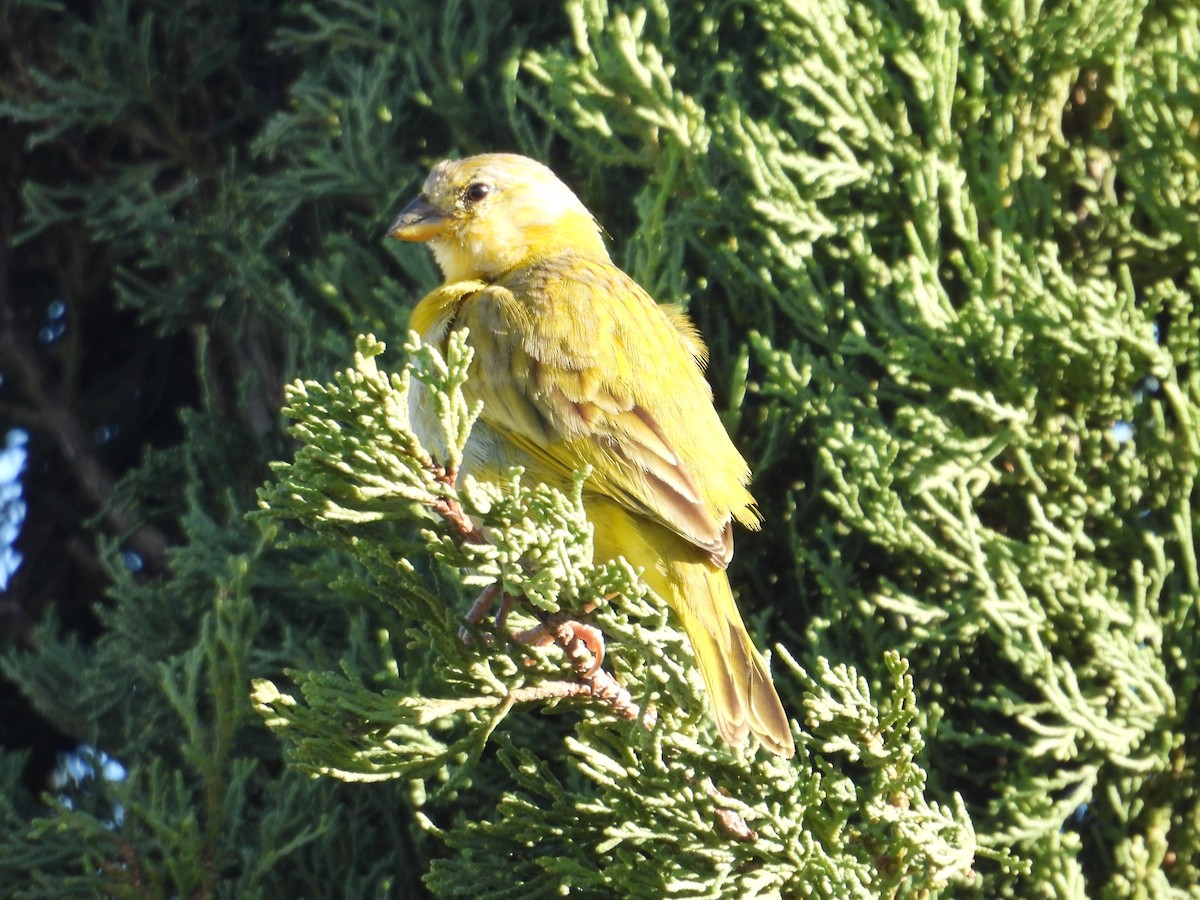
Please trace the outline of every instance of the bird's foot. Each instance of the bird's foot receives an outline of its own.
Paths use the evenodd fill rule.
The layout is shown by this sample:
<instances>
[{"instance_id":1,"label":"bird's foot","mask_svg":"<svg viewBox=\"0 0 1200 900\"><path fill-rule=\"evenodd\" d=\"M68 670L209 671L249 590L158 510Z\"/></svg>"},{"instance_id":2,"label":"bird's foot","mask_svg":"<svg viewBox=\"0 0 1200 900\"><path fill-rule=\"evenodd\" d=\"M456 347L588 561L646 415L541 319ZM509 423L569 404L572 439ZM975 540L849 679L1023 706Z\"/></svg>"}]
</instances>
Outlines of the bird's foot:
<instances>
[{"instance_id":1,"label":"bird's foot","mask_svg":"<svg viewBox=\"0 0 1200 900\"><path fill-rule=\"evenodd\" d=\"M605 644L603 634L598 628L580 622L560 613L549 617L536 626L513 635L514 640L526 646L544 646L555 643L564 650L578 678L577 682L555 682L538 688L535 693L539 696L588 696L606 703L618 714L629 719L637 718L640 712L629 693L612 675L604 670ZM511 594L501 591L499 585L492 585L482 591L465 616L466 623L459 631L460 639L469 644L473 642L472 628L484 619L500 595L500 607L496 616L496 631L501 631L515 600ZM489 634L483 638L490 645L494 640L494 636ZM582 611L591 612L594 606L588 604Z\"/></svg>"},{"instance_id":2,"label":"bird's foot","mask_svg":"<svg viewBox=\"0 0 1200 900\"><path fill-rule=\"evenodd\" d=\"M592 679L601 668L605 654L604 636L597 628L560 616L554 616L545 622L513 636L518 642L531 646L544 646L553 642L564 648L580 678L586 681Z\"/></svg>"},{"instance_id":3,"label":"bird's foot","mask_svg":"<svg viewBox=\"0 0 1200 900\"><path fill-rule=\"evenodd\" d=\"M553 642L563 648L575 670L578 681L574 682L586 695L605 703L616 713L624 718L636 719L640 712L627 689L602 667L605 656L605 645L603 634L594 627L558 614L537 626L515 636L516 640L531 646L543 646Z\"/></svg>"}]
</instances>

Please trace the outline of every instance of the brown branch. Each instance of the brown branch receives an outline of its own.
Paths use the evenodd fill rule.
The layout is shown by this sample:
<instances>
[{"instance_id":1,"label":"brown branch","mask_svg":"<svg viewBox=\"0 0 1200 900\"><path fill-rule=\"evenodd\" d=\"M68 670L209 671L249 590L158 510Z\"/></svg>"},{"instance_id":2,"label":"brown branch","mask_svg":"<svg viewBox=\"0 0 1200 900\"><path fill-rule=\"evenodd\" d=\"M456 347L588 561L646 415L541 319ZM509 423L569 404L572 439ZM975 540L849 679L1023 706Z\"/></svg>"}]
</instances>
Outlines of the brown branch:
<instances>
[{"instance_id":1,"label":"brown branch","mask_svg":"<svg viewBox=\"0 0 1200 900\"><path fill-rule=\"evenodd\" d=\"M516 703L538 702L550 699L565 699L578 698L593 699L594 695L590 686L578 681L548 681L535 686L528 686L516 688L509 692L509 697Z\"/></svg>"},{"instance_id":2,"label":"brown branch","mask_svg":"<svg viewBox=\"0 0 1200 900\"><path fill-rule=\"evenodd\" d=\"M742 842L751 842L757 840L759 834L750 827L741 814L734 810L716 805L714 809L714 816L721 827L730 837ZM713 801L719 801L722 797L727 795L717 788L710 779L705 778L701 785L704 791Z\"/></svg>"}]
</instances>

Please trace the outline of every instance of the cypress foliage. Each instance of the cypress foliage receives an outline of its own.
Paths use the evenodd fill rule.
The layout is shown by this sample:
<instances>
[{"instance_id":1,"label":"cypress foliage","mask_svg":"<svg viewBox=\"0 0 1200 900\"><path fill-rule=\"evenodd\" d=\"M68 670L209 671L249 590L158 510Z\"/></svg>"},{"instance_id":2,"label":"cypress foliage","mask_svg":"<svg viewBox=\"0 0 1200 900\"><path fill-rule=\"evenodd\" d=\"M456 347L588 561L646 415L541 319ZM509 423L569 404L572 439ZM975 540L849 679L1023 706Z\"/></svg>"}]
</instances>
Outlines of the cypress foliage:
<instances>
[{"instance_id":1,"label":"cypress foliage","mask_svg":"<svg viewBox=\"0 0 1200 900\"><path fill-rule=\"evenodd\" d=\"M31 429L31 458L60 476L30 483L30 511L85 539L59 595L21 594L59 612L8 642L2 673L40 715L81 747L50 782L28 791L29 754L0 752L0 882L15 896L552 896L1179 896L1198 884L1196 472L1200 456L1200 136L1200 12L1188 1L1026 4L568 0L552 7L478 2L291 4L96 0L83 15L41 3L11 3L0 16L14 50L0 80L4 160L3 415ZM767 529L741 538L730 576L799 731L795 760L729 752L709 726L685 641L627 566L591 566L579 499L514 480L506 493L446 483L407 427L405 391L419 377L445 398L446 446L461 446L474 414L460 400L468 350L455 342L445 358L406 339L407 306L439 280L423 248L383 246L383 227L435 158L499 148L551 163L611 232L614 257L661 300L686 304L711 345L710 379L726 422L751 461ZM472 596L493 580L526 597L509 629L591 603L625 699L590 698L564 652L458 630ZM60 296L69 304L67 336L37 342L38 317ZM488 539L467 539L437 510L452 502L477 515ZM25 562L45 574L56 547Z\"/></svg>"}]
</instances>

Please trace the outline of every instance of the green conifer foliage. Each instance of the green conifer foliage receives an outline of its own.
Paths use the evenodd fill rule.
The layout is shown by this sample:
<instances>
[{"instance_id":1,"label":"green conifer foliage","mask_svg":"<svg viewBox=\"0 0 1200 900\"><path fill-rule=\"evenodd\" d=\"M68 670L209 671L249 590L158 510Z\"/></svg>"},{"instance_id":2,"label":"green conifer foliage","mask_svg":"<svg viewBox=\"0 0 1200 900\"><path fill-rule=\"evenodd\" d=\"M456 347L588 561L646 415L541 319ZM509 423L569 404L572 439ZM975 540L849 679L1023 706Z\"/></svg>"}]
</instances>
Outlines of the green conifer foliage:
<instances>
[{"instance_id":1,"label":"green conifer foliage","mask_svg":"<svg viewBox=\"0 0 1200 900\"><path fill-rule=\"evenodd\" d=\"M38 597L59 614L4 638L4 682L82 749L56 780L27 789L29 753L0 750L0 893L15 896L393 897L1194 896L1199 879L1196 479L1200 460L1200 9L1186 0L1015 4L717 0L287 4L95 0L84 9L15 1L0 12L11 53L0 72L4 184L0 222L0 415L31 430L31 459L53 468L29 508L74 537L71 553L27 553L26 569L69 595ZM486 150L518 150L552 164L605 225L614 257L659 299L686 305L711 345L710 377L724 420L750 460L767 529L740 537L730 579L798 729L794 760L729 751L709 725L687 645L662 603L623 564L592 566L580 500L512 476L505 492L444 478L476 415L460 396L470 348L456 339L444 357L406 335L407 308L439 278L424 248L384 245L383 228L434 159ZM507 635L582 611L608 637L603 679L589 679L569 634L537 648ZM408 429L406 392L417 377L441 397L447 459L433 458ZM506 627L459 628L470 601L490 583L521 596ZM38 344L37 315L57 295L70 302L67 338ZM126 444L87 440L119 410ZM111 759L125 767L123 780L99 777Z\"/></svg>"}]
</instances>

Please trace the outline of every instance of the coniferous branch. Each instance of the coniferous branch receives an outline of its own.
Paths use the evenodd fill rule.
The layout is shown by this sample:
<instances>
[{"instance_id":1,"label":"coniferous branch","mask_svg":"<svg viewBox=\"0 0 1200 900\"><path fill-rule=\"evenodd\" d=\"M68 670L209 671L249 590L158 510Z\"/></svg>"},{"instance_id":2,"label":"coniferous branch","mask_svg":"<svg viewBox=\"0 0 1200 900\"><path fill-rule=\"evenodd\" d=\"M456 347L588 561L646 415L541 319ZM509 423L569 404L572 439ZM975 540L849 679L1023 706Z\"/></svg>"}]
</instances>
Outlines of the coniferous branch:
<instances>
[{"instance_id":1,"label":"coniferous branch","mask_svg":"<svg viewBox=\"0 0 1200 900\"><path fill-rule=\"evenodd\" d=\"M567 609L596 613L612 596L645 596L628 565L614 563L594 568L590 562L590 529L581 508L582 474L570 498L544 486L524 487L516 469L503 489L456 478L469 429L479 410L467 408L460 391L472 356L462 334L453 335L445 357L413 338L407 349L413 361L399 377L379 373L374 360L384 346L370 338L360 339L353 369L340 373L334 385L298 384L290 388L288 414L298 421L292 432L304 442L293 464L275 466L280 480L261 493L265 517L300 519L321 532L353 540L356 554L376 573L389 551L380 535L358 533L363 526L390 521L425 522L421 537L433 558L464 573L462 582L490 593L516 597L529 606L537 625L515 635L516 658L504 657L507 646L493 638L484 643L486 654L481 660L460 639L452 650L447 682L460 690L473 683L459 703L418 697L401 705L406 709L426 708L429 722L459 711L474 729L452 752L472 745L476 750L516 703L591 697L625 719L638 716L638 706L624 687L599 665L592 629L566 616ZM421 379L438 416L445 459L436 459L420 445L407 420L411 379ZM532 667L525 651L550 642L561 648L577 680L571 683ZM290 723L288 703L273 685L263 682L256 687L256 704L280 726ZM415 610L397 596L386 601L419 619L434 600L408 583L400 593L417 594L426 610ZM428 770L433 760L408 759L388 771L396 775ZM444 610L439 621L456 639L462 630ZM413 567L399 559L398 572L389 573L376 592ZM437 641L421 640L443 652L450 650L444 633ZM453 754L443 747L435 753L440 765ZM381 773L379 759L371 759L369 775ZM479 716L481 708L495 711L487 719Z\"/></svg>"},{"instance_id":2,"label":"coniferous branch","mask_svg":"<svg viewBox=\"0 0 1200 900\"><path fill-rule=\"evenodd\" d=\"M902 650L938 713L926 726L936 756L959 761L943 783L963 788L975 822L1020 822L981 841L1028 854L1026 865L1003 864L996 879L1041 881L1037 866L1053 859L1054 878L1086 880L1067 844L1079 835L1084 856L1114 848L1123 861L1090 873L1095 885L1137 880L1142 841L1164 859L1189 839L1166 840L1147 814L1137 823L1117 797L1158 797L1181 698L1195 695L1191 676L1170 678L1165 660L1195 646L1192 634L1161 632L1148 608L1192 603L1193 516L1158 513L1195 506L1193 415L1176 387L1195 367L1195 247L1196 219L1178 199L1196 194L1195 151L1174 132L1159 182L1130 191L1119 185L1120 158L1152 146L1125 133L1180 114L1164 84L1197 84L1196 65L1182 62L1171 29L1195 30L1197 14L1176 9L1143 21L1141 3L1107 4L1081 16L986 17L955 5L911 11L915 18L792 4L764 9L754 82L710 77L724 54L748 66L734 41L707 55L707 72L657 38L690 21L684 9L637 10L581 0L574 3L575 49L527 54L518 95L560 125L570 142L621 155L646 173L646 199L668 190L667 228L646 229L660 259L686 252L689 238L707 250L705 286L688 292L709 335L711 317L757 329L748 397L765 399L759 479L788 486L767 519L789 523L791 537L776 550L825 604L805 634L808 646L845 654L881 675L861 654L884 646ZM721 128L663 129L673 109L703 108ZM1161 120L1133 112L1146 101L1159 105ZM813 461L796 475L797 443ZM1125 772L1156 773L1135 788ZM1019 34L1020 52L1001 49Z\"/></svg>"},{"instance_id":3,"label":"coniferous branch","mask_svg":"<svg viewBox=\"0 0 1200 900\"><path fill-rule=\"evenodd\" d=\"M816 868L876 857L891 845L896 861L870 884L946 884L969 873L974 844L961 804L950 811L924 801L911 681L901 660L894 658L887 712L877 711L868 686L843 666L812 682L805 745L814 749L794 768L732 753L696 731L704 716L685 639L668 625L665 603L646 591L622 562L590 565L590 531L582 510L583 473L569 498L541 485L526 487L516 471L502 490L464 478L453 482L473 416L460 397L471 356L460 332L451 337L445 358L413 339L407 347L412 361L400 375L385 375L374 365L383 345L360 338L354 366L325 386L307 381L288 390L295 434L304 441L292 464L275 464L277 481L262 490L263 519L298 518L367 568L375 598L420 622L408 650L441 653L428 692L414 693L400 681L379 693L344 665L342 674L292 670L300 695L287 694L268 680L255 683L255 704L269 725L289 743L294 766L349 780L428 779L449 769L448 785L459 785L488 742L513 743L511 714L517 705L587 697L604 701L578 707L580 739L567 739L568 757L593 784L589 790L561 795L579 826L609 832L602 858L616 859L642 845L651 808L686 817L699 801L709 823L699 856L645 877L629 859L626 874L659 896L687 895L688 868L714 852L729 865L721 889L794 891ZM407 519L427 523L420 535L428 553L459 572L462 583L484 588L486 601L506 593L527 597L540 624L510 644L494 639L464 644L451 614L429 615L436 600L417 585L417 568L394 555L404 543L373 524ZM802 779L838 781L825 756L842 754L885 778L858 803L842 809L843 826L879 837L845 851L837 828L823 832L820 852L785 849L827 812L821 802L794 793ZM482 860L430 876L452 896L482 890L495 873L487 862L513 836L503 814L496 826L483 825L479 837L490 849ZM421 447L407 420L408 394L415 379L438 411L443 460ZM584 609L605 633L622 688L596 663L591 642L584 652L571 611ZM587 859L568 854L537 862L521 883L526 892L560 866L587 867ZM548 834L563 827L552 811L537 817L518 802L521 842L544 827ZM576 681L564 680L552 661L532 658L538 644L553 641L566 650ZM516 781L522 791L543 779L542 763ZM578 821L580 801L597 805L585 824ZM690 786L686 803L678 804L681 777ZM672 825L655 839L675 846ZM738 873L747 860L756 861L747 881ZM618 724L640 716L641 724Z\"/></svg>"},{"instance_id":4,"label":"coniferous branch","mask_svg":"<svg viewBox=\"0 0 1200 900\"><path fill-rule=\"evenodd\" d=\"M1171 896L1200 883L1195 700L1200 694L1196 525L1200 461L1200 171L1195 134L1200 8L1185 0L996 5L569 0L549 5L366 3L311 6L98 0L86 16L21 2L0 14L0 40L14 49L0 82L9 294L36 316L60 298L69 309L64 340L26 344L81 411L118 409L119 440L80 443L112 472L112 508L172 538L164 569L135 572L83 512L93 508L35 431L27 477L30 526L60 525L17 574L69 611L3 658L7 735L42 717L126 767L123 782L96 777L99 753L0 753L0 883L13 895L347 896L757 895ZM686 305L709 343L714 394L751 465L768 529L740 539L730 575L760 647L779 639L776 679L803 736L792 768L727 755L706 729L684 645L654 598L625 596L634 576L596 590L607 661L652 727L576 696L579 673L557 648L458 637L459 613L506 562L464 588L452 529L422 504L344 495L358 463L329 474L330 513L366 515L307 528L284 516L265 536L242 520L270 460L293 451L274 414L284 380L345 365L355 333L396 333L404 299L437 283L427 253L379 244L383 226L435 157L512 148L553 165L606 225L614 255L657 299ZM513 611L512 632L536 628L559 590L516 567L536 600ZM278 686L278 742L246 703L246 678ZM6 350L0 413L36 408Z\"/></svg>"}]
</instances>

